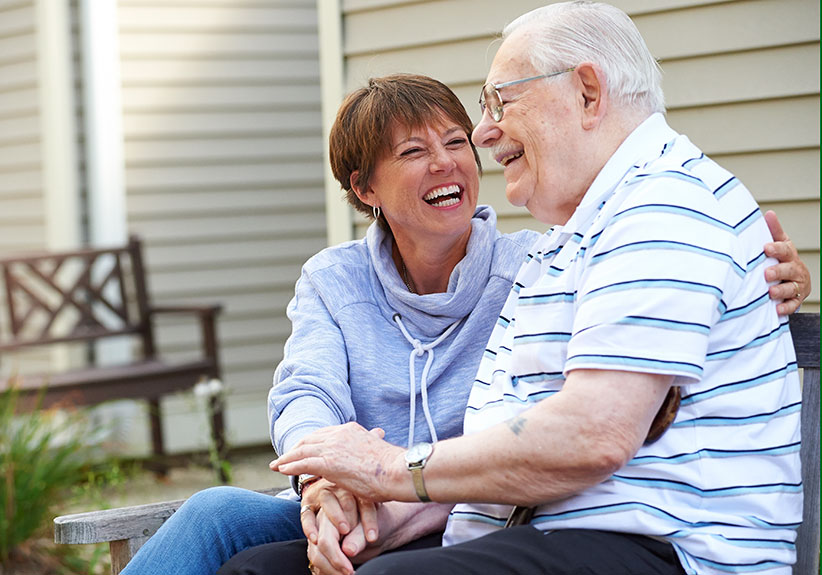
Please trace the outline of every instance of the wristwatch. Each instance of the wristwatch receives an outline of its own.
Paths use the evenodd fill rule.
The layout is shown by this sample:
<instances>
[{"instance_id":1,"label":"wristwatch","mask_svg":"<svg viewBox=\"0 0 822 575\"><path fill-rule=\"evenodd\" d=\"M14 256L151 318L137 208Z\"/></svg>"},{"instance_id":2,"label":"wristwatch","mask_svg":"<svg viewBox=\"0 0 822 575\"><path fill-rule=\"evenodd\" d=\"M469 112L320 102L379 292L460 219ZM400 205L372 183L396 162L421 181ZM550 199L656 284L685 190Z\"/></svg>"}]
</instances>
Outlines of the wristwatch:
<instances>
[{"instance_id":1,"label":"wristwatch","mask_svg":"<svg viewBox=\"0 0 822 575\"><path fill-rule=\"evenodd\" d=\"M302 497L303 492L306 486L321 478L320 476L309 474L300 474L298 477L296 490L298 496Z\"/></svg>"},{"instance_id":2,"label":"wristwatch","mask_svg":"<svg viewBox=\"0 0 822 575\"><path fill-rule=\"evenodd\" d=\"M429 502L431 501L426 490L423 478L423 470L433 451L433 444L424 442L416 444L409 448L405 454L405 460L412 477L416 494L419 500L423 502Z\"/></svg>"}]
</instances>

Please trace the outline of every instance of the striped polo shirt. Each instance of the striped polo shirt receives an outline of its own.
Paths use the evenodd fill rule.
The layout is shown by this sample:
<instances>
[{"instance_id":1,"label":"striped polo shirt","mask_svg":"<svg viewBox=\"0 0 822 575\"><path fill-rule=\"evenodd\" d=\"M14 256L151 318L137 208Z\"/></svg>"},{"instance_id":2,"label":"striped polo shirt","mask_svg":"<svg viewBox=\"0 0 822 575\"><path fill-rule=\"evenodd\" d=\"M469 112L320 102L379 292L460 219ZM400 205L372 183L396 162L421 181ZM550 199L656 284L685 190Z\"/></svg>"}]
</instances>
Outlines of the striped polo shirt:
<instances>
[{"instance_id":1,"label":"striped polo shirt","mask_svg":"<svg viewBox=\"0 0 822 575\"><path fill-rule=\"evenodd\" d=\"M645 534L670 540L689 574L747 573L788 574L795 557L795 530L801 520L802 490L800 471L800 390L793 347L786 320L778 317L764 278L764 268L773 263L762 252L770 234L758 206L740 181L708 158L685 137L668 127L663 116L656 113L639 126L623 143L601 171L570 220L541 237L526 257L492 334L471 393L465 419L466 435L509 419L560 390L567 373L574 369L601 369L673 375L682 392L682 403L674 424L657 442L642 447L631 462L605 481L565 500L540 506L531 524L541 529L585 528ZM444 541L450 545L500 529L511 506L460 504L451 513Z\"/></svg>"}]
</instances>

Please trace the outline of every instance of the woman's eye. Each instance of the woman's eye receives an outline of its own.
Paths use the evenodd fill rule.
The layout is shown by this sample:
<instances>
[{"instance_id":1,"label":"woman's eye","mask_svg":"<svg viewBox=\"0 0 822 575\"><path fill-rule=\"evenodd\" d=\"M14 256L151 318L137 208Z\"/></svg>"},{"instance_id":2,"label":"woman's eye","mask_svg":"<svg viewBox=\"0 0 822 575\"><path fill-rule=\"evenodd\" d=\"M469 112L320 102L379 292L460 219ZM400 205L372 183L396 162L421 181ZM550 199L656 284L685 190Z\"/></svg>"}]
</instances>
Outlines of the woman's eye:
<instances>
[{"instance_id":1,"label":"woman's eye","mask_svg":"<svg viewBox=\"0 0 822 575\"><path fill-rule=\"evenodd\" d=\"M465 138L456 138L450 141L449 141L447 145L457 147L457 146L461 146L467 143L467 139Z\"/></svg>"},{"instance_id":2,"label":"woman's eye","mask_svg":"<svg viewBox=\"0 0 822 575\"><path fill-rule=\"evenodd\" d=\"M419 148L413 147L415 148L410 148L403 151L400 155L401 156L409 156L422 151L421 148Z\"/></svg>"}]
</instances>

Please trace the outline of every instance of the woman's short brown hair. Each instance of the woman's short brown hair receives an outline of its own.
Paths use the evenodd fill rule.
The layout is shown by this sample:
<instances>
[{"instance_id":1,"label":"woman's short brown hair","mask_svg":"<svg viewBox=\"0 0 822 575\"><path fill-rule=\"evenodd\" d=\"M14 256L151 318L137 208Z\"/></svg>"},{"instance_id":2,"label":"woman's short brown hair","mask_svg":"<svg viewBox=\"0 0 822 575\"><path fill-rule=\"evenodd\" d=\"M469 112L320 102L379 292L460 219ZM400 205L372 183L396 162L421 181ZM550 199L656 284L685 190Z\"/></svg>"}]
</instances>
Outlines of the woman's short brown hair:
<instances>
[{"instance_id":1,"label":"woman's short brown hair","mask_svg":"<svg viewBox=\"0 0 822 575\"><path fill-rule=\"evenodd\" d=\"M409 74L396 74L368 80L368 85L353 92L345 98L339 109L329 137L330 162L333 174L345 191L348 202L367 217L373 218L371 207L363 203L352 189L351 176L357 170L356 186L364 188L368 186L378 160L391 146L392 130L396 124L412 129L423 127L444 117L451 120L464 129L469 138L473 128L470 118L456 95L444 84L429 77ZM480 174L481 164L476 148L470 143Z\"/></svg>"}]
</instances>

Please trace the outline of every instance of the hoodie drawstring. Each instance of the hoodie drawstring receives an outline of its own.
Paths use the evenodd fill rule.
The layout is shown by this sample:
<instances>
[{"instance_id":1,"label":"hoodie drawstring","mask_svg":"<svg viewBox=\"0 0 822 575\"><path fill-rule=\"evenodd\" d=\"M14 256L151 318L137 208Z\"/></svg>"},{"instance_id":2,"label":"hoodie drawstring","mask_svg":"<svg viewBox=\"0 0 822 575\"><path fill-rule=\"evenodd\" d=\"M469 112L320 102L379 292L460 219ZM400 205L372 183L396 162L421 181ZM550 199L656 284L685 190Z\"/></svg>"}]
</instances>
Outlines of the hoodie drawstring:
<instances>
[{"instance_id":1,"label":"hoodie drawstring","mask_svg":"<svg viewBox=\"0 0 822 575\"><path fill-rule=\"evenodd\" d=\"M402 322L400 313L395 313L392 319L397 323L404 336L413 348L409 357L410 414L408 442L409 449L414 443L416 391L415 358L424 354L428 354L420 382L422 406L431 437L433 442L438 441L436 432L428 405L427 382L428 374L434 358L433 348L440 344L454 330L461 320L458 320L452 324L436 339L428 344L424 344L418 339L411 336Z\"/></svg>"}]
</instances>

